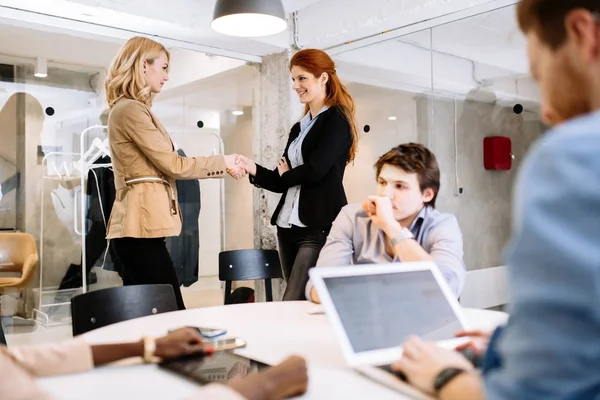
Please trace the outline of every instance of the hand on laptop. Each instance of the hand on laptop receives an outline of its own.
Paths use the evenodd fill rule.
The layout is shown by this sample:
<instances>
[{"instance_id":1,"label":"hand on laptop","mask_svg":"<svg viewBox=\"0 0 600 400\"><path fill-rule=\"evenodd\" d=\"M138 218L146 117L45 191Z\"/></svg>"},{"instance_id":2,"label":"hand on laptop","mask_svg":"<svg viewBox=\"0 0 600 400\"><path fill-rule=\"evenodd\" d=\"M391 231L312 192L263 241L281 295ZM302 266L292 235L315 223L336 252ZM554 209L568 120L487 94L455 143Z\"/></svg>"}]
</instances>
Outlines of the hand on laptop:
<instances>
[{"instance_id":1,"label":"hand on laptop","mask_svg":"<svg viewBox=\"0 0 600 400\"><path fill-rule=\"evenodd\" d=\"M474 368L470 361L455 351L449 350L439 347L433 342L427 342L418 337L410 337L403 346L403 357L392 365L392 369L396 372L400 372L404 374L410 384L428 393L434 393L434 382L439 373L445 369L450 367L454 367L469 371L473 370Z\"/></svg>"},{"instance_id":2,"label":"hand on laptop","mask_svg":"<svg viewBox=\"0 0 600 400\"><path fill-rule=\"evenodd\" d=\"M470 348L476 355L483 355L486 351L489 344L490 338L492 333L488 331L476 330L471 331L460 331L456 333L456 337L470 337L472 340L466 343L464 343L456 347L456 351L462 351Z\"/></svg>"}]
</instances>

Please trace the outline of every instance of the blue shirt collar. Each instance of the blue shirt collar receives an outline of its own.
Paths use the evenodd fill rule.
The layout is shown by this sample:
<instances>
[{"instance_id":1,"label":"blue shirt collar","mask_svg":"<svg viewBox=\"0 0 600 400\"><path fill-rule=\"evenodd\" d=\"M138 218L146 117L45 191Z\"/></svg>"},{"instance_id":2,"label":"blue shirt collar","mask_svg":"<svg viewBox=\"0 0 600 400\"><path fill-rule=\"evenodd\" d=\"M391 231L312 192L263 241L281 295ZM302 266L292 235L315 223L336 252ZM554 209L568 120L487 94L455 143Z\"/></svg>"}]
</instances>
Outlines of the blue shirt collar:
<instances>
[{"instance_id":1,"label":"blue shirt collar","mask_svg":"<svg viewBox=\"0 0 600 400\"><path fill-rule=\"evenodd\" d=\"M300 122L301 130L302 131L318 116L329 108L328 106L324 106L315 117L311 117L310 111L306 113L303 117Z\"/></svg>"},{"instance_id":2,"label":"blue shirt collar","mask_svg":"<svg viewBox=\"0 0 600 400\"><path fill-rule=\"evenodd\" d=\"M409 229L416 237L421 224L420 220L421 221L425 219L431 208L431 206L427 205L425 205L418 214L416 218L414 219L409 228Z\"/></svg>"}]
</instances>

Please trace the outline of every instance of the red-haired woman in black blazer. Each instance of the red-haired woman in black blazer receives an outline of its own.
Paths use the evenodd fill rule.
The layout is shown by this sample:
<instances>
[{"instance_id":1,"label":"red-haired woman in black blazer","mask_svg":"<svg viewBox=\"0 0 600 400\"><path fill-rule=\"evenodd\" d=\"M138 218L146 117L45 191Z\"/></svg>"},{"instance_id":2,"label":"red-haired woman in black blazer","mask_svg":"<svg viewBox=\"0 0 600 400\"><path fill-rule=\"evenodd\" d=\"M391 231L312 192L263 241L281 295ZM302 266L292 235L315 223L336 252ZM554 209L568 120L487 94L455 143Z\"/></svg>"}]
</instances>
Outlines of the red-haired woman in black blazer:
<instances>
[{"instance_id":1,"label":"red-haired woman in black blazer","mask_svg":"<svg viewBox=\"0 0 600 400\"><path fill-rule=\"evenodd\" d=\"M251 182L257 186L283 195L270 222L278 227L279 250L283 272L287 285L283 300L301 300L305 298L304 292L308 277L308 270L315 266L321 249L325 243L331 224L347 201L342 181L346 165L354 159L358 143L358 136L354 115L354 101L337 76L334 62L324 51L313 49L305 49L295 54L290 63L293 86L305 108L305 116L292 127L284 154L274 171L267 169L248 159L244 159Z\"/></svg>"}]
</instances>

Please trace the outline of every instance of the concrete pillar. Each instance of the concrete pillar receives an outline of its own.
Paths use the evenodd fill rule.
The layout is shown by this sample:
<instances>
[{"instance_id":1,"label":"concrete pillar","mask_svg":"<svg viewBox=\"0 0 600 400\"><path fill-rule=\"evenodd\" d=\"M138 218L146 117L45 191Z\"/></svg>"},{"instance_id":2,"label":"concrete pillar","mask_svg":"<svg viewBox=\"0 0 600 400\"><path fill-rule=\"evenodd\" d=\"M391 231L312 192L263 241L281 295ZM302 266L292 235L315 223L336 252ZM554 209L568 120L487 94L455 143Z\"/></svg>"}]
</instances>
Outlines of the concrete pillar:
<instances>
[{"instance_id":1,"label":"concrete pillar","mask_svg":"<svg viewBox=\"0 0 600 400\"><path fill-rule=\"evenodd\" d=\"M257 66L259 73L254 97L253 118L253 160L267 168L274 168L284 151L292 124L301 117L303 108L292 89L292 83L289 71L289 61L291 54L286 52L265 56L262 63ZM254 215L254 246L258 249L277 249L276 228L270 224L271 217L280 198L279 194L272 193L263 189L254 189L253 197ZM273 281L273 292L274 300L281 300L286 285L281 278ZM257 301L265 301L264 281L256 281L255 285Z\"/></svg>"}]
</instances>

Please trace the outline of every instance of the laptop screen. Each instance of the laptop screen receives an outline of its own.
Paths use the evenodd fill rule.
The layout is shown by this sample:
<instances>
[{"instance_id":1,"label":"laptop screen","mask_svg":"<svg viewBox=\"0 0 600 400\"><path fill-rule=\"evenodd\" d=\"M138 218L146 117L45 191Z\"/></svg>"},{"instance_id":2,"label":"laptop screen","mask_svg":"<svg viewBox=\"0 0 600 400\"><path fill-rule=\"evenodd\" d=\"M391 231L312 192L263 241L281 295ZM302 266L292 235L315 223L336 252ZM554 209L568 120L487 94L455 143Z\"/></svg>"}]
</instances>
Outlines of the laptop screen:
<instances>
[{"instance_id":1,"label":"laptop screen","mask_svg":"<svg viewBox=\"0 0 600 400\"><path fill-rule=\"evenodd\" d=\"M323 279L343 327L355 353L385 349L400 346L411 335L417 335L426 340L436 341L454 338L455 333L463 328L447 300L431 271L425 270L342 277L324 277Z\"/></svg>"}]
</instances>

